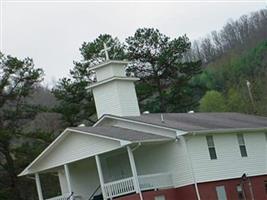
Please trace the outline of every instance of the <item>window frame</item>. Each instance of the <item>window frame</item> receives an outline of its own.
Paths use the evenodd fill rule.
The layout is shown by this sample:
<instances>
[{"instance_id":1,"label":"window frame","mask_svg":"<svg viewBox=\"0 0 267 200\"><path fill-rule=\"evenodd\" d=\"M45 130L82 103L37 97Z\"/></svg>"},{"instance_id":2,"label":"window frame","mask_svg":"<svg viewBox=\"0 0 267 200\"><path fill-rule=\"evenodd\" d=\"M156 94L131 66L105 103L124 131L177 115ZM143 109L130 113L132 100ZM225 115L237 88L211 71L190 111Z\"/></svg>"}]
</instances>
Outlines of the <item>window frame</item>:
<instances>
[{"instance_id":1,"label":"window frame","mask_svg":"<svg viewBox=\"0 0 267 200\"><path fill-rule=\"evenodd\" d=\"M206 135L206 140L207 144L210 157L211 160L217 160L218 156L217 158L217 154L215 146L214 140L212 135Z\"/></svg>"},{"instance_id":2,"label":"window frame","mask_svg":"<svg viewBox=\"0 0 267 200\"><path fill-rule=\"evenodd\" d=\"M264 180L265 195L266 193L267 195L267 180Z\"/></svg>"},{"instance_id":3,"label":"window frame","mask_svg":"<svg viewBox=\"0 0 267 200\"><path fill-rule=\"evenodd\" d=\"M248 157L248 155L245 141L244 136L244 134L240 133L237 134L237 139L239 147L241 157Z\"/></svg>"},{"instance_id":4,"label":"window frame","mask_svg":"<svg viewBox=\"0 0 267 200\"><path fill-rule=\"evenodd\" d=\"M215 187L217 198L219 200L227 200L227 195L225 185L219 185ZM223 195L221 196L218 195L222 194L221 191L222 193L223 191Z\"/></svg>"}]
</instances>

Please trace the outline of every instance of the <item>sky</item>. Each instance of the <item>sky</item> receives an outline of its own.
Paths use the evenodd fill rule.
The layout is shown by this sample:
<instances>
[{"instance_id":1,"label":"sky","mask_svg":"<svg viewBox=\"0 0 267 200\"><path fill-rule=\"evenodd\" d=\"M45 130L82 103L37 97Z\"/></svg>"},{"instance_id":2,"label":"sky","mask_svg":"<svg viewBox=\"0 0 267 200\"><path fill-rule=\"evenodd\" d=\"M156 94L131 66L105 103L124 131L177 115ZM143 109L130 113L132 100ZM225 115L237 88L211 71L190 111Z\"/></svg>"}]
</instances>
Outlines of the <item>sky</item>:
<instances>
[{"instance_id":1,"label":"sky","mask_svg":"<svg viewBox=\"0 0 267 200\"><path fill-rule=\"evenodd\" d=\"M88 1L84 0L80 1L72 1L30 0L26 1L20 0L0 0L0 47L2 52L7 55L11 55L19 58L32 57L37 68L38 67L43 68L45 72L45 84L52 85L60 78L68 76L70 70L73 66L73 60L77 61L81 59L79 49L84 41L88 42L94 40L100 34L107 33L117 37L122 41L127 37L133 35L136 29L143 27L150 27L157 28L163 33L173 38L185 34L192 40L199 39L214 30L220 30L229 19L237 19L241 16L260 9L267 8L267 0L259 1L202 1L140 1L110 1Z\"/></svg>"}]
</instances>

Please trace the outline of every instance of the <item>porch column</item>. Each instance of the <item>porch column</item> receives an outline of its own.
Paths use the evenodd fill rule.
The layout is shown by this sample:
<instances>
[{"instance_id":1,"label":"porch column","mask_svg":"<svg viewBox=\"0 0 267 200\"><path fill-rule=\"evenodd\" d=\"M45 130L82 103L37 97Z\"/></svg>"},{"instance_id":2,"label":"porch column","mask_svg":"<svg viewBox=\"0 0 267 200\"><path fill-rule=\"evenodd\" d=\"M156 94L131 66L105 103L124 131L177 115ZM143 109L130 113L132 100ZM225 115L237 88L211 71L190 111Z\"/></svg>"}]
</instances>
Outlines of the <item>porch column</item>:
<instances>
[{"instance_id":1,"label":"porch column","mask_svg":"<svg viewBox=\"0 0 267 200\"><path fill-rule=\"evenodd\" d=\"M138 193L139 193L140 199L140 200L144 200L143 199L139 183L137 173L136 167L133 154L131 149L130 146L127 146L127 150L130 163L131 169L133 176L134 182L134 186L137 194Z\"/></svg>"},{"instance_id":2,"label":"porch column","mask_svg":"<svg viewBox=\"0 0 267 200\"><path fill-rule=\"evenodd\" d=\"M38 173L35 173L35 178L37 190L39 200L43 200L42 188L41 187L40 178Z\"/></svg>"},{"instance_id":3,"label":"porch column","mask_svg":"<svg viewBox=\"0 0 267 200\"><path fill-rule=\"evenodd\" d=\"M104 187L104 180L101 164L100 159L98 155L95 156L95 157L98 173L100 182L103 198L104 200L108 200L107 199Z\"/></svg>"},{"instance_id":4,"label":"porch column","mask_svg":"<svg viewBox=\"0 0 267 200\"><path fill-rule=\"evenodd\" d=\"M70 195L71 195L72 191L71 182L69 168L67 164L64 165L65 175L66 177L68 190Z\"/></svg>"}]
</instances>

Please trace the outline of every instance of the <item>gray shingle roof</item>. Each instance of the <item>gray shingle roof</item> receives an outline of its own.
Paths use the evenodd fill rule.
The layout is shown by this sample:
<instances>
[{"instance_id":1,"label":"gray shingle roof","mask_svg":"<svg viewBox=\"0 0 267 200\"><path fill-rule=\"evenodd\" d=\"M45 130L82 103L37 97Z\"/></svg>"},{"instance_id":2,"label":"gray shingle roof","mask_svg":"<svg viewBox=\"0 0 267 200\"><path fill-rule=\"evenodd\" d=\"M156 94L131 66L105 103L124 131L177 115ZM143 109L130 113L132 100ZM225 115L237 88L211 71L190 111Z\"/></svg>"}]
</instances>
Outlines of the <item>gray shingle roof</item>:
<instances>
[{"instance_id":1,"label":"gray shingle roof","mask_svg":"<svg viewBox=\"0 0 267 200\"><path fill-rule=\"evenodd\" d=\"M207 130L228 129L263 128L267 128L267 117L263 117L238 113L224 113L163 113L164 124L161 120L161 114L157 113L149 114L144 114L140 116L128 117L122 117L124 118L133 120L162 126L181 130L186 131L203 131Z\"/></svg>"},{"instance_id":2,"label":"gray shingle roof","mask_svg":"<svg viewBox=\"0 0 267 200\"><path fill-rule=\"evenodd\" d=\"M110 137L122 140L132 141L140 141L153 140L170 139L170 138L162 136L152 134L138 131L123 128L115 127L109 126L111 127L100 126L102 127L74 127L68 128L74 130L81 131L98 135Z\"/></svg>"}]
</instances>

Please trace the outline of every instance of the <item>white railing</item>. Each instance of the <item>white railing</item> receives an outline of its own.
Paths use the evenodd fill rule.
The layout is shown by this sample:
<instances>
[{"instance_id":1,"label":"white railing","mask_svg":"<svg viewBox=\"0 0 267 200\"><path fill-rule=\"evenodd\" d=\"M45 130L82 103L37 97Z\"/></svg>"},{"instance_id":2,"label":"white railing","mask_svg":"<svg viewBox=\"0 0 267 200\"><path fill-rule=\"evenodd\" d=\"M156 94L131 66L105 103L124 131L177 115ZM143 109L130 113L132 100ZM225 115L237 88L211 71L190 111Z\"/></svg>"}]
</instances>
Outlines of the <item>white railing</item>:
<instances>
[{"instance_id":1,"label":"white railing","mask_svg":"<svg viewBox=\"0 0 267 200\"><path fill-rule=\"evenodd\" d=\"M104 186L104 190L106 194L107 198L112 198L118 196L127 194L131 193L135 191L134 185L134 181L133 177L129 177L131 178L120 179L122 180L114 181L109 183L105 183Z\"/></svg>"},{"instance_id":2,"label":"white railing","mask_svg":"<svg viewBox=\"0 0 267 200\"><path fill-rule=\"evenodd\" d=\"M73 198L69 198L70 196L70 194L66 194L62 195L54 197L47 199L45 200L73 200L71 199L75 200L79 200L82 198L78 195L74 195Z\"/></svg>"},{"instance_id":3,"label":"white railing","mask_svg":"<svg viewBox=\"0 0 267 200\"><path fill-rule=\"evenodd\" d=\"M173 183L171 173L157 173L159 174L154 174L144 175L138 176L139 185L141 190L145 190L156 189L173 187ZM108 198L112 198L131 193L135 192L134 181L133 177L123 179L107 183L104 184L104 191L107 197Z\"/></svg>"},{"instance_id":4,"label":"white railing","mask_svg":"<svg viewBox=\"0 0 267 200\"><path fill-rule=\"evenodd\" d=\"M157 173L159 174L154 174L144 175L138 176L139 185L141 190L146 190L155 189L164 188L173 187L173 183L171 173Z\"/></svg>"}]
</instances>

